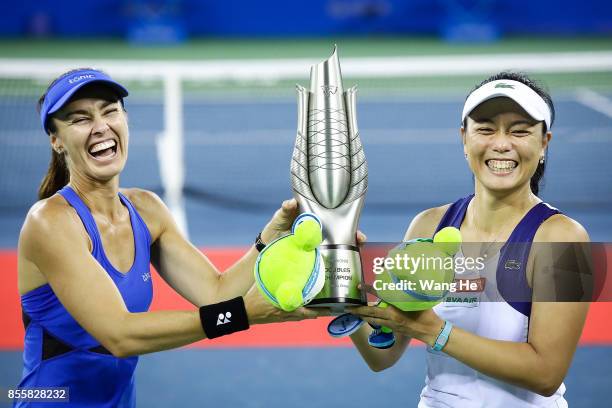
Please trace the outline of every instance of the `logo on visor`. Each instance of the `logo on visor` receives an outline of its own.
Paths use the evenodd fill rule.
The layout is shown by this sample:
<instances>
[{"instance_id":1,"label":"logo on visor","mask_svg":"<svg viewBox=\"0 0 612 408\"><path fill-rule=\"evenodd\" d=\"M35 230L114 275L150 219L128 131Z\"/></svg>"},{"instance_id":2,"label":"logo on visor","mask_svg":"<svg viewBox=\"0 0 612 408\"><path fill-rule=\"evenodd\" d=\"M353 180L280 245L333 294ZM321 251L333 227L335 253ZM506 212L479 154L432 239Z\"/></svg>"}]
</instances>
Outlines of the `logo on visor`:
<instances>
[{"instance_id":1,"label":"logo on visor","mask_svg":"<svg viewBox=\"0 0 612 408\"><path fill-rule=\"evenodd\" d=\"M507 88L514 89L514 85L503 83L499 83L495 85L495 88Z\"/></svg>"},{"instance_id":2,"label":"logo on visor","mask_svg":"<svg viewBox=\"0 0 612 408\"><path fill-rule=\"evenodd\" d=\"M95 75L91 74L85 74L83 75L76 76L68 80L68 82L71 84L80 81L84 79L91 79L95 78Z\"/></svg>"}]
</instances>

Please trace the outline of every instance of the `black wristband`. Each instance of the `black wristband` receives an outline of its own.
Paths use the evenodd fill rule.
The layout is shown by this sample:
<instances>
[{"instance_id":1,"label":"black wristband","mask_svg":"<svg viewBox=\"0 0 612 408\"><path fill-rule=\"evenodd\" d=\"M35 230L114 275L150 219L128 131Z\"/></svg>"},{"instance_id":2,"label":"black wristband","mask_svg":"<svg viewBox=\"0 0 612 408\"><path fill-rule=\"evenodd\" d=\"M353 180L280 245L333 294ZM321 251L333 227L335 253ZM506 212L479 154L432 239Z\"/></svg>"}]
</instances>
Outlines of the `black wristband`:
<instances>
[{"instance_id":1,"label":"black wristband","mask_svg":"<svg viewBox=\"0 0 612 408\"><path fill-rule=\"evenodd\" d=\"M266 245L262 240L261 235L261 231L257 236L255 242L255 246L258 252L261 252L266 246Z\"/></svg>"},{"instance_id":2,"label":"black wristband","mask_svg":"<svg viewBox=\"0 0 612 408\"><path fill-rule=\"evenodd\" d=\"M236 298L226 301L210 305L206 305L199 308L199 313L202 326L207 338L211 339L236 332L249 329L248 317L246 312L243 297L236 297Z\"/></svg>"}]
</instances>

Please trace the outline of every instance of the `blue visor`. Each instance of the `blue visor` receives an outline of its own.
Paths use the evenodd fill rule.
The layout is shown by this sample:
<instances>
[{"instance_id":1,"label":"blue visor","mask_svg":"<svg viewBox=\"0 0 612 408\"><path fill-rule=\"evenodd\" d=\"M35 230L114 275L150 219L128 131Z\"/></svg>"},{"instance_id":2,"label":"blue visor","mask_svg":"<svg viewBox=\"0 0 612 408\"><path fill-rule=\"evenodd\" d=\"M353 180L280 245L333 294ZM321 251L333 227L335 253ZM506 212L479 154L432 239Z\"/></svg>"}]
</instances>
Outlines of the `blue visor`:
<instances>
[{"instance_id":1,"label":"blue visor","mask_svg":"<svg viewBox=\"0 0 612 408\"><path fill-rule=\"evenodd\" d=\"M107 85L116 91L119 97L123 98L128 95L127 89L107 75L97 70L84 69L82 70L74 71L59 78L50 88L47 92L41 109L40 116L42 126L46 133L46 121L49 115L61 109L74 94L76 92L85 85L95 82L100 82Z\"/></svg>"}]
</instances>

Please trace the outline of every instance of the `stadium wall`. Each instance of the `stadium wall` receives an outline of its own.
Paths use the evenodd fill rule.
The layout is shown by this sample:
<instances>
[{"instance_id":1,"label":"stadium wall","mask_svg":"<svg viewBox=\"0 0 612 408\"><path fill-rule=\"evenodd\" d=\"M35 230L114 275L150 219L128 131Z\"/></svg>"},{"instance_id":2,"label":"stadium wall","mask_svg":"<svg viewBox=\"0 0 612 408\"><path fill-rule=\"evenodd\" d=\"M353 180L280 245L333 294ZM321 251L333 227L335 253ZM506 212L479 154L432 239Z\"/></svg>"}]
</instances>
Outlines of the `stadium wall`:
<instances>
[{"instance_id":1,"label":"stadium wall","mask_svg":"<svg viewBox=\"0 0 612 408\"><path fill-rule=\"evenodd\" d=\"M612 33L612 2L605 0L578 1L574 0L515 0L511 1L493 0L468 1L464 0L313 0L306 2L271 0L263 3L239 0L109 0L87 1L65 0L40 0L32 2L6 2L0 17L0 36L9 37L25 36L86 37L100 36L121 37L129 35L130 30L147 24L161 29L175 27L191 36L226 36L243 37L347 35L377 35L404 34L433 35L444 34L451 27L462 24L473 25L477 31L484 24L501 34L599 35Z\"/></svg>"}]
</instances>

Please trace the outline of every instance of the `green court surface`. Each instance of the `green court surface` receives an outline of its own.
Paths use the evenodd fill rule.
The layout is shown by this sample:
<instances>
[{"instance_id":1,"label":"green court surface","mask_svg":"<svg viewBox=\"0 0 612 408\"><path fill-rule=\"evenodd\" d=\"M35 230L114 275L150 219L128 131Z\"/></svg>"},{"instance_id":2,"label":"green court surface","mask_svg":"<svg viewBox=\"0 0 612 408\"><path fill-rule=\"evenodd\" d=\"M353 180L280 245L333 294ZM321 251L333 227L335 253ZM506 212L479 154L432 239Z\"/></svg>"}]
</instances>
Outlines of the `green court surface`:
<instances>
[{"instance_id":1,"label":"green court surface","mask_svg":"<svg viewBox=\"0 0 612 408\"><path fill-rule=\"evenodd\" d=\"M133 46L121 40L44 40L6 39L0 40L0 58L19 59L50 58L84 60L110 60L114 59L172 61L275 59L303 58L317 60L324 58L329 54L334 44L338 45L340 58L361 57L443 56L478 55L495 57L510 54L526 54L531 58L546 58L545 53L597 51L612 51L612 41L605 37L529 38L510 38L495 43L473 44L444 42L438 39L405 37L357 38L330 37L313 39L196 39L177 46L158 47L152 46ZM483 74L473 75L425 75L401 77L344 78L347 86L358 83L361 95L404 96L411 93L433 95L463 94L483 78ZM184 81L184 92L194 91L196 95L216 97L218 90L225 97L248 94L293 97L295 82L306 84L308 77L307 65L302 78L276 80L267 82L227 80L203 81ZM535 77L541 80L554 92L573 90L580 87L588 87L602 91L612 89L612 71L582 72L540 72ZM0 79L0 91L1 95L37 94L48 80L12 80ZM162 87L160 83L135 79L125 81L131 90L148 90L154 92Z\"/></svg>"},{"instance_id":2,"label":"green court surface","mask_svg":"<svg viewBox=\"0 0 612 408\"><path fill-rule=\"evenodd\" d=\"M532 38L512 38L493 43L476 44L448 43L434 38L392 37L373 38L335 37L308 39L196 39L177 46L157 47L133 46L121 40L50 40L6 39L0 40L0 58L17 58L21 59L38 58L96 60L122 59L137 60L217 60L282 59L303 58L317 60L327 56L334 44L338 44L340 59L354 57L376 57L480 55L485 59L487 55L523 54L522 58L546 58L545 53L560 52L612 51L612 39L606 37ZM387 96L413 94L439 95L462 94L483 79L481 74L455 75L423 75L398 78L394 77L362 78L356 79L346 76L345 81L348 86L358 83L362 95L383 95ZM265 82L228 80L218 81L185 81L184 88L185 92L194 91L198 95L217 97L217 90L226 96L260 93L293 97L295 82L306 83L308 72L306 65L303 78ZM553 92L571 90L581 87L603 90L612 89L612 71L596 72L539 72L535 77L543 81ZM6 79L0 79L0 92L4 95L28 93L29 88L36 94L47 81L40 82L36 80L5 83ZM137 80L126 83L131 89L159 89L161 84Z\"/></svg>"},{"instance_id":3,"label":"green court surface","mask_svg":"<svg viewBox=\"0 0 612 408\"><path fill-rule=\"evenodd\" d=\"M431 55L444 54L531 53L575 51L593 51L612 50L612 40L607 37L569 37L565 38L523 37L505 39L499 42L478 44L468 43L447 43L435 38L393 37L350 37L330 36L324 38L308 39L195 39L178 46L132 46L121 40L46 40L4 39L0 40L0 58L81 58L114 59L183 60L221 59L297 58L318 57L326 54L334 43L341 45L342 57Z\"/></svg>"}]
</instances>

